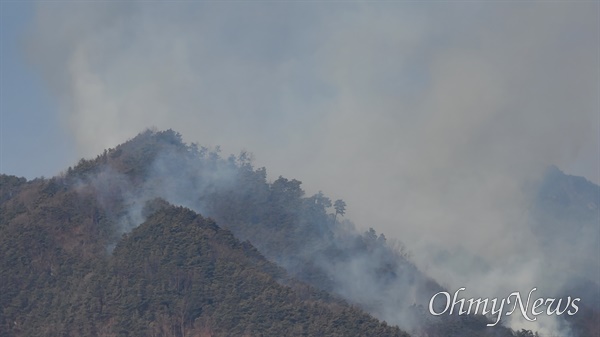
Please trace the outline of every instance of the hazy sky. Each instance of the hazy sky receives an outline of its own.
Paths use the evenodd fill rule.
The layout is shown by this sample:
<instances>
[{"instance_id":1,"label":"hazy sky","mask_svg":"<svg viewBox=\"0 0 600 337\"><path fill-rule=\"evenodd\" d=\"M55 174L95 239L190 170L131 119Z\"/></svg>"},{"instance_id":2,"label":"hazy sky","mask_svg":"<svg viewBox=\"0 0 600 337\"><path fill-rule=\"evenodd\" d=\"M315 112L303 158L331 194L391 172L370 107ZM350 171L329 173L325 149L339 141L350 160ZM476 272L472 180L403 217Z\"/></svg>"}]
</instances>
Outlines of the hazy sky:
<instances>
[{"instance_id":1,"label":"hazy sky","mask_svg":"<svg viewBox=\"0 0 600 337\"><path fill-rule=\"evenodd\" d=\"M0 6L1 70L0 75L1 94L0 105L0 172L33 178L41 175L52 176L74 162L77 157L73 137L58 116L56 97L50 96L47 86L43 81L39 73L27 62L23 49L23 35L27 27L32 23L35 5L31 2L13 2L1 1Z\"/></svg>"},{"instance_id":2,"label":"hazy sky","mask_svg":"<svg viewBox=\"0 0 600 337\"><path fill-rule=\"evenodd\" d=\"M342 152L361 154L352 144L380 153L382 143L392 151L401 139L410 137L394 134L412 129L443 141L439 133L458 133L481 123L503 123L497 132L506 138L512 137L502 126L531 139L540 136L555 138L563 153L554 163L569 172L598 182L598 45L598 5L594 2L540 2L524 4L512 2L378 3L342 3L297 2L285 4L267 2L204 4L190 2L133 4L56 2L3 1L1 5L2 69L2 151L0 171L25 176L53 175L83 156L91 156L108 146L114 146L148 126L177 128L188 140L220 145L233 153L244 147L255 153L261 164L269 164L276 155L296 164L326 157L324 150L332 150L331 157L349 157ZM579 134L578 123L588 125L583 138L568 144L572 135L545 135L573 131ZM417 119L430 119L441 129L424 129ZM513 126L532 115L533 125ZM287 172L280 167L282 174L303 176L302 169ZM558 119L561 125L549 125L545 119ZM340 162L316 163L339 168ZM402 160L401 152L389 154Z\"/></svg>"},{"instance_id":3,"label":"hazy sky","mask_svg":"<svg viewBox=\"0 0 600 337\"><path fill-rule=\"evenodd\" d=\"M68 1L14 2L2 1L0 22L2 27L0 172L32 177L54 175L83 157L91 157L136 135L146 127L173 128L188 140L209 146L220 145L226 154L247 150L255 154L257 166L266 166L272 180L279 175L299 179L310 193L320 190L333 198L343 198L348 204L347 216L365 228L372 226L389 237L411 243L408 247L420 252L422 247L461 247L500 264L492 278L509 275L523 287L534 283L535 268L507 269L518 255L503 254L522 246L531 237L521 227L531 196L524 187L553 163L565 171L599 183L600 141L600 42L599 3L595 1L567 1L293 2L72 2ZM426 270L432 249L424 249L415 257ZM442 270L431 270L433 275L453 279Z\"/></svg>"},{"instance_id":4,"label":"hazy sky","mask_svg":"<svg viewBox=\"0 0 600 337\"><path fill-rule=\"evenodd\" d=\"M256 154L257 164L267 166L272 177L280 175L301 179L308 189L322 189L329 195L348 198L367 191L378 194L378 207L392 207L412 188L424 189L458 185L470 194L467 182L505 185L502 179L519 183L522 178L539 175L544 166L555 164L566 171L599 182L599 84L598 2L383 2L379 3L261 2L169 2L1 2L2 41L1 172L29 177L54 175L83 156L90 157L129 138L147 127L174 128L189 141L221 146L227 154L246 149Z\"/></svg>"}]
</instances>

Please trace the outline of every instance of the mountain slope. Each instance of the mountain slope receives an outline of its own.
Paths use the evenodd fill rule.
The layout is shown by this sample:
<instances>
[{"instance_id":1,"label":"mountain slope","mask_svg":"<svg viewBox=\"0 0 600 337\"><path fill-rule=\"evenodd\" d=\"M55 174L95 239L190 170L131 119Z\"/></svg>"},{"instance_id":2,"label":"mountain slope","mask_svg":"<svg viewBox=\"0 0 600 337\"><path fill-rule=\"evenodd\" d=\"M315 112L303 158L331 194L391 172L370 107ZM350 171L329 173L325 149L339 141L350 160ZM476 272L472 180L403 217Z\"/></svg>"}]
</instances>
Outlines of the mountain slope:
<instances>
[{"instance_id":1,"label":"mountain slope","mask_svg":"<svg viewBox=\"0 0 600 337\"><path fill-rule=\"evenodd\" d=\"M170 131L147 131L91 160L83 160L58 177L29 181L7 176L1 176L0 209L0 278L1 331L7 335L30 335L36 332L45 335L178 335L195 333L266 335L334 335L343 330L343 335L402 334L397 328L386 327L336 298L341 298L379 318L421 336L523 336L503 326L485 327L490 318L479 316L430 316L426 305L433 294L444 289L421 271L407 258L402 246L393 245L373 230L358 232L351 223L335 216L331 200L321 193L306 197L300 181L280 177L272 182L267 181L265 168L255 169L246 153L224 159L216 151L183 143L179 134ZM224 230L196 214L213 218ZM190 209L174 208L168 204L182 205Z\"/></svg>"},{"instance_id":2,"label":"mountain slope","mask_svg":"<svg viewBox=\"0 0 600 337\"><path fill-rule=\"evenodd\" d=\"M108 274L112 276L104 281L108 309L115 313L115 328L133 336L156 334L161 335L194 335L200 333L216 336L246 335L289 336L348 336L352 335L389 336L403 336L398 328L392 328L355 309L324 294L320 295L304 285L303 291L282 285L277 280L285 275L284 271L267 261L249 244L238 242L229 231L220 229L214 222L203 218L188 209L167 207L156 213L120 241L114 251Z\"/></svg>"},{"instance_id":3,"label":"mountain slope","mask_svg":"<svg viewBox=\"0 0 600 337\"><path fill-rule=\"evenodd\" d=\"M75 243L82 231L80 227L69 225L69 217L82 216L75 221L86 222L85 215L66 211L52 218L21 219L28 211L12 217L0 228L2 265L0 289L2 313L1 336L57 335L80 336L229 336L233 335L300 336L408 336L396 328L390 327L339 300L287 278L284 271L266 260L248 243L241 243L228 231L221 229L214 223L187 209L170 206L165 201L154 201L144 210L152 215L142 224L121 239L110 255L104 250L88 250L83 242ZM50 208L47 194L41 192L34 204L32 213L55 214L58 210ZM28 192L47 191L48 182L32 182ZM85 199L76 208L86 210ZM60 228L53 228L63 221L68 223ZM61 200L71 200L67 192ZM59 233L64 233L66 238L61 239Z\"/></svg>"}]
</instances>

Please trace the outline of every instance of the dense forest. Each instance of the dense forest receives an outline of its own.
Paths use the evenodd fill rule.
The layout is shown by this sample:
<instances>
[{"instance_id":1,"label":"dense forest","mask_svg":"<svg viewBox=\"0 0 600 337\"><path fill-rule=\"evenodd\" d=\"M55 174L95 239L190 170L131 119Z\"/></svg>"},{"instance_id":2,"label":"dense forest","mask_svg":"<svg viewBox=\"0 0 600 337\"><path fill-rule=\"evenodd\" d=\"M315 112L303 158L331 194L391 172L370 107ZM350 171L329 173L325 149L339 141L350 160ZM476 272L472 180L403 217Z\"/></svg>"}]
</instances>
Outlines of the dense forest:
<instances>
[{"instance_id":1,"label":"dense forest","mask_svg":"<svg viewBox=\"0 0 600 337\"><path fill-rule=\"evenodd\" d=\"M409 336L534 336L531 330L514 331L503 326L487 327L490 318L482 316L430 316L426 306L431 296L444 288L413 265L403 246L390 242L372 229L362 232L343 217L346 206L342 200L332 201L322 193L306 196L298 180L281 177L268 182L265 168L255 168L248 153L222 158L218 150L184 143L179 134L171 130L161 132L149 130L91 160L82 160L59 176L30 180L2 174L0 181L0 336ZM586 311L570 323L579 336L592 336L598 332L598 314L594 302L588 302ZM555 184L545 184L541 190L539 209L550 206L557 209ZM598 289L591 273L577 289ZM584 215L580 227L595 219L593 215ZM547 220L540 214L540 223Z\"/></svg>"}]
</instances>

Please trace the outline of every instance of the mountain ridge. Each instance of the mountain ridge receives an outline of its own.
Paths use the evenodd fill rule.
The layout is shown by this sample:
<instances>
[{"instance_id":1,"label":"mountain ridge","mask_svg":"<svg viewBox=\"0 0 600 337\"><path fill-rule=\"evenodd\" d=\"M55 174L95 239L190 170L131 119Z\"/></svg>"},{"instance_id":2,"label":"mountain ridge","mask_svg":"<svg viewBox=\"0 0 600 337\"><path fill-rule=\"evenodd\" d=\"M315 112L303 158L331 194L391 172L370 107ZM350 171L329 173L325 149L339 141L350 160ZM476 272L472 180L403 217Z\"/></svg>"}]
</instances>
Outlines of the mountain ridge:
<instances>
[{"instance_id":1,"label":"mountain ridge","mask_svg":"<svg viewBox=\"0 0 600 337\"><path fill-rule=\"evenodd\" d=\"M502 326L488 330L486 317L442 317L433 321L422 304L434 293L444 289L424 274L400 251L386 243L385 237L372 230L362 233L353 230L350 223L336 220L327 210L331 205L331 200L321 193L306 197L299 181L280 177L272 182L266 181L266 168L255 169L247 153L222 159L218 152L194 144L186 145L176 131L146 131L92 159L84 159L55 178L28 180L2 175L0 188L2 234L11 240L3 249L3 280L8 280L2 300L4 327L14 327L14 315L19 312L39 312L40 308L27 306L36 302L22 291L30 287L45 287L66 293L73 291L52 282L55 274L78 284L100 263L106 271L107 262L98 262L94 257L110 260L110 256L120 256L124 243L156 214L170 208L169 204L184 205L192 212L207 216L232 233L231 239L241 240L240 247L245 253L263 256L280 266L275 268L290 275L279 280L282 286L309 285L329 301L341 298L391 324L409 328L413 335L440 336L529 336L527 331L513 331ZM14 271L13 261L22 259L24 255L27 261L19 265L24 272L32 267L47 274L39 280L32 280L36 274L12 276L5 271ZM69 304L58 302L57 313L71 312ZM24 253L19 245L31 245L31 252L44 252L35 254ZM22 279L29 280L30 284L18 285ZM72 263L72 269L65 268L64 263Z\"/></svg>"}]
</instances>

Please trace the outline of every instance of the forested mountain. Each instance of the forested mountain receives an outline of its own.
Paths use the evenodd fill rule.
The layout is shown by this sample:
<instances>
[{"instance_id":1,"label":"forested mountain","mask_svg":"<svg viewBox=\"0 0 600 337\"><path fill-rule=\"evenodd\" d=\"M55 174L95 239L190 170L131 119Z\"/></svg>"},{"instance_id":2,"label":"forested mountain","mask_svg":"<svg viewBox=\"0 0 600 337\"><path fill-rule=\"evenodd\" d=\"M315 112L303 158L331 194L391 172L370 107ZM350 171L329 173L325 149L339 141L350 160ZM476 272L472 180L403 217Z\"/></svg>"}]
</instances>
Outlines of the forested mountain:
<instances>
[{"instance_id":1,"label":"forested mountain","mask_svg":"<svg viewBox=\"0 0 600 337\"><path fill-rule=\"evenodd\" d=\"M319 336L409 336L396 327L390 327L340 299L289 278L283 269L266 260L251 244L237 240L230 232L186 208L172 206L160 199L149 202L144 210L149 216L147 220L121 238L112 252L107 251L108 231L98 231L106 222L106 215L94 200L39 179L21 187L23 192L11 201L24 207L11 213L3 211L0 252L1 258L0 304L2 308L0 336ZM3 182L15 181L12 177L2 176Z\"/></svg>"},{"instance_id":2,"label":"forested mountain","mask_svg":"<svg viewBox=\"0 0 600 337\"><path fill-rule=\"evenodd\" d=\"M406 336L397 326L416 336L530 336L530 331L515 332L503 326L486 327L490 319L482 316L431 316L425 307L432 295L443 289L436 281L426 276L408 259L401 246L390 244L383 235L371 230L361 233L338 215L344 212L344 202L333 202L321 193L306 197L300 181L280 177L272 182L267 181L266 168L254 168L248 153L222 158L218 151L183 143L179 134L170 130L162 132L147 131L91 160L82 160L57 178L28 180L0 175L0 336L141 336ZM581 337L591 330L586 324L598 316L593 312L582 324Z\"/></svg>"}]
</instances>

